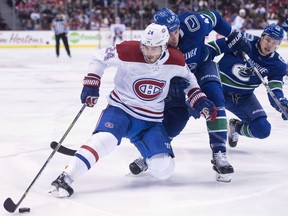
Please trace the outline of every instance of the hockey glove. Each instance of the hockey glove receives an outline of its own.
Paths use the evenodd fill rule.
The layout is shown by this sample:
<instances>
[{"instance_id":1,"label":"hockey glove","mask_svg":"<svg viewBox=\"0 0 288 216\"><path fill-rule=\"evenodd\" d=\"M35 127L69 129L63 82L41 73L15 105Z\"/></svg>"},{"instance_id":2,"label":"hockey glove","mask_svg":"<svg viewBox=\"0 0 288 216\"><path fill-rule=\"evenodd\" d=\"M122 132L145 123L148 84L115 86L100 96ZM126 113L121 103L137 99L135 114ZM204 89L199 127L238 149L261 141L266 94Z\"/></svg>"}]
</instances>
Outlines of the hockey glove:
<instances>
[{"instance_id":1,"label":"hockey glove","mask_svg":"<svg viewBox=\"0 0 288 216\"><path fill-rule=\"evenodd\" d=\"M185 89L190 85L188 81L186 79L179 77L174 77L173 79L172 77L170 84L169 91L168 95L172 97L178 97L184 95L185 95L184 90Z\"/></svg>"},{"instance_id":2,"label":"hockey glove","mask_svg":"<svg viewBox=\"0 0 288 216\"><path fill-rule=\"evenodd\" d=\"M100 77L95 74L89 73L88 75L84 77L83 82L83 88L81 94L81 101L84 105L84 103L89 107L93 107L97 102L99 95L100 79Z\"/></svg>"},{"instance_id":3,"label":"hockey glove","mask_svg":"<svg viewBox=\"0 0 288 216\"><path fill-rule=\"evenodd\" d=\"M212 121L215 121L216 119L217 112L216 107L213 102L206 98L208 97L199 89L201 88L193 88L188 94L189 97L187 101L186 101L190 106L193 109L189 111L191 115L195 117L195 118L199 118L199 115L203 116L204 118L209 119ZM195 110L196 112L193 111Z\"/></svg>"},{"instance_id":4,"label":"hockey glove","mask_svg":"<svg viewBox=\"0 0 288 216\"><path fill-rule=\"evenodd\" d=\"M287 115L288 113L288 100L285 98L280 98L279 101L281 104L286 113ZM282 112L282 119L284 120L288 120L284 114ZM277 106L276 110L280 112L281 112L281 111L278 106Z\"/></svg>"},{"instance_id":5,"label":"hockey glove","mask_svg":"<svg viewBox=\"0 0 288 216\"><path fill-rule=\"evenodd\" d=\"M251 46L250 42L245 38L241 32L235 30L227 37L227 41L226 42L230 51L234 53L233 54L241 58L243 58L242 52L243 53L244 51L247 55L250 52L252 47Z\"/></svg>"}]
</instances>

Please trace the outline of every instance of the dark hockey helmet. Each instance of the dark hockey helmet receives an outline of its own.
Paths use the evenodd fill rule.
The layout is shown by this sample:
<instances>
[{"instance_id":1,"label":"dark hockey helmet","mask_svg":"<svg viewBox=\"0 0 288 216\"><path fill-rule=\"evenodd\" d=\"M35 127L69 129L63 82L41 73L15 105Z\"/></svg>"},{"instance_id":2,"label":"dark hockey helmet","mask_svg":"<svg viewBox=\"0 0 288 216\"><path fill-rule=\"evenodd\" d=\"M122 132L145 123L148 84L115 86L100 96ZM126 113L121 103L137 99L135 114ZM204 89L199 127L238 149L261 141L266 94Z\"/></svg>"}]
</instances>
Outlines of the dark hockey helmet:
<instances>
[{"instance_id":1,"label":"dark hockey helmet","mask_svg":"<svg viewBox=\"0 0 288 216\"><path fill-rule=\"evenodd\" d=\"M162 8L162 9L158 11L154 14L152 22L157 24L164 25L166 26L169 32L173 32L180 28L180 21L177 15L171 10L167 8Z\"/></svg>"},{"instance_id":2,"label":"dark hockey helmet","mask_svg":"<svg viewBox=\"0 0 288 216\"><path fill-rule=\"evenodd\" d=\"M274 24L271 24L265 27L263 33L262 32L261 36L268 35L270 37L280 41L284 38L284 32L283 28L273 23Z\"/></svg>"}]
</instances>

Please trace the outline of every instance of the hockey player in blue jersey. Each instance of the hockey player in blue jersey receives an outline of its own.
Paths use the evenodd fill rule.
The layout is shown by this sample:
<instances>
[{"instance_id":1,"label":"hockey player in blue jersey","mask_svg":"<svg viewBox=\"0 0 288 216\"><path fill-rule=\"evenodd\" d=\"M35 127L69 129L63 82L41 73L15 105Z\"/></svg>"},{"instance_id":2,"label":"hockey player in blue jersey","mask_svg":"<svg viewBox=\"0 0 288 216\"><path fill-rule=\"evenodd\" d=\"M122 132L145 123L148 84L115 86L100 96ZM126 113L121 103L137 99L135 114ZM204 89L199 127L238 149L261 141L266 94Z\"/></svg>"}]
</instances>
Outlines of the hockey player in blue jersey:
<instances>
[{"instance_id":1,"label":"hockey player in blue jersey","mask_svg":"<svg viewBox=\"0 0 288 216\"><path fill-rule=\"evenodd\" d=\"M285 30L288 36L288 19L284 20L286 21L280 26L284 29L284 32ZM286 70L286 76L288 76L288 61L286 61L287 65Z\"/></svg>"},{"instance_id":2,"label":"hockey player in blue jersey","mask_svg":"<svg viewBox=\"0 0 288 216\"><path fill-rule=\"evenodd\" d=\"M217 172L217 181L231 181L231 175L234 171L232 166L228 162L226 154L227 126L227 120L225 111L224 100L218 69L216 63L212 61L209 55L208 47L205 44L205 38L213 30L222 35L228 37L231 50L241 50L245 51L249 50L249 46L244 42L242 37L238 37L232 30L230 25L222 18L218 12L210 10L198 13L188 11L178 16L168 8L163 8L155 13L152 22L163 25L166 25L170 33L170 36L168 44L173 47L177 47L184 55L187 64L191 72L194 73L201 88L210 100L214 102L217 108L217 117L215 121L206 120L210 146L212 150L212 159L213 169ZM163 122L171 140L182 131L191 115L196 118L200 117L196 112L189 112L185 103L185 97L183 90L186 84L185 80L180 78L173 78L171 81L170 91L166 99L164 119ZM139 173L143 168L143 161L136 159L130 166L131 173Z\"/></svg>"},{"instance_id":3,"label":"hockey player in blue jersey","mask_svg":"<svg viewBox=\"0 0 288 216\"><path fill-rule=\"evenodd\" d=\"M233 119L229 120L228 139L230 147L235 147L238 141L239 135L254 138L264 139L270 135L271 126L267 119L266 113L253 92L262 82L251 66L242 58L240 53L231 53L228 48L227 43L224 39L219 39L213 42L209 42L211 55L214 56L225 53L219 62L220 75L222 81L225 98L225 108L235 114L240 119ZM267 78L269 87L277 98L286 112L288 114L288 101L285 97L282 89L283 79L285 75L286 63L276 51L279 46L284 36L284 30L279 26L275 24L270 24L265 28L260 37L246 33L244 34L249 40L251 44L251 50L248 55L263 77ZM277 111L281 112L281 110L271 96L268 94L270 103ZM282 118L287 121L287 119L282 112Z\"/></svg>"}]
</instances>

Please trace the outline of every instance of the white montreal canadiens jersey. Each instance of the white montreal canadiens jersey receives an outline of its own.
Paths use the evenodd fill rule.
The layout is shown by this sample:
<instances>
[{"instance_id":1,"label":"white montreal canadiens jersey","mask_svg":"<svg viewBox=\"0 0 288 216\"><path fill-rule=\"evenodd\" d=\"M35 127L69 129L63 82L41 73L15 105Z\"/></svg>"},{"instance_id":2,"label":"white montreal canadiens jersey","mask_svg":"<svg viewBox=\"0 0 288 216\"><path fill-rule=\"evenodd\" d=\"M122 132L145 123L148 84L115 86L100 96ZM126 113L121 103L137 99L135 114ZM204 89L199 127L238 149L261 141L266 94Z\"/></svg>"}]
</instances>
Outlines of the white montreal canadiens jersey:
<instances>
[{"instance_id":1,"label":"white montreal canadiens jersey","mask_svg":"<svg viewBox=\"0 0 288 216\"><path fill-rule=\"evenodd\" d=\"M124 24L117 23L115 24L111 24L110 29L115 36L117 37L121 37L126 28Z\"/></svg>"},{"instance_id":2,"label":"white montreal canadiens jersey","mask_svg":"<svg viewBox=\"0 0 288 216\"><path fill-rule=\"evenodd\" d=\"M117 67L117 71L114 80L115 87L108 97L108 102L109 104L120 108L134 117L140 119L150 121L161 122L163 118L164 108L164 100L168 94L171 77L172 78L176 76L185 78L190 84L185 91L186 95L192 88L199 87L195 77L190 71L185 63L185 60L181 52L173 48L169 48L169 52L166 52L164 57L153 64L146 63L141 52L139 41L126 41L114 47L110 47L102 49L93 56L88 68L88 73L94 73L101 77L107 67Z\"/></svg>"}]
</instances>

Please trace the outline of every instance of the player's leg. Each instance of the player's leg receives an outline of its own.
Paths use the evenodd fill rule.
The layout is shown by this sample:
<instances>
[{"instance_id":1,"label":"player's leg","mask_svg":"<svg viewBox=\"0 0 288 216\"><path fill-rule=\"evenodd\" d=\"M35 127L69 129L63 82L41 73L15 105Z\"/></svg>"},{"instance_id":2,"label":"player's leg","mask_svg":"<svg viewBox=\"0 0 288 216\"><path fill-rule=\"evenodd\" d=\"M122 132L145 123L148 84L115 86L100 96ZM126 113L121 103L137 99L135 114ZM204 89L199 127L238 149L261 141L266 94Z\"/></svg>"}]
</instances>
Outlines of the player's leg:
<instances>
[{"instance_id":1,"label":"player's leg","mask_svg":"<svg viewBox=\"0 0 288 216\"><path fill-rule=\"evenodd\" d=\"M162 123L152 123L142 136L137 137L131 137L131 142L135 143L135 145L141 154L143 158L142 160L147 166L149 173L154 177L161 180L169 178L172 174L174 170L174 162L173 158L174 156L172 148L170 144L170 140L164 127ZM131 165L130 168L131 170Z\"/></svg>"},{"instance_id":2,"label":"player's leg","mask_svg":"<svg viewBox=\"0 0 288 216\"><path fill-rule=\"evenodd\" d=\"M234 94L230 94L225 96L226 100L226 108L240 118L238 119L232 119L229 121L229 125L228 142L231 147L235 147L238 143L239 135L246 136L246 137L263 139L269 137L271 130L271 126L267 119L267 116L263 108L259 102L254 94L246 95L241 97Z\"/></svg>"},{"instance_id":3,"label":"player's leg","mask_svg":"<svg viewBox=\"0 0 288 216\"><path fill-rule=\"evenodd\" d=\"M56 56L59 57L60 42L60 35L56 35L55 37L56 47Z\"/></svg>"},{"instance_id":4,"label":"player's leg","mask_svg":"<svg viewBox=\"0 0 288 216\"><path fill-rule=\"evenodd\" d=\"M69 45L67 36L65 35L67 34L63 34L62 38L65 49L69 57L71 57Z\"/></svg>"},{"instance_id":5,"label":"player's leg","mask_svg":"<svg viewBox=\"0 0 288 216\"><path fill-rule=\"evenodd\" d=\"M183 78L177 77L173 77L175 78L171 79L168 96L165 100L165 106L163 124L165 128L170 139L171 140L179 134L183 130L189 119L189 112L187 107L185 103L185 95L184 90L189 84ZM132 162L129 166L130 171L135 175L137 175L142 172L147 170L148 167L144 158L138 158Z\"/></svg>"},{"instance_id":6,"label":"player's leg","mask_svg":"<svg viewBox=\"0 0 288 216\"><path fill-rule=\"evenodd\" d=\"M116 36L113 36L113 41L112 46L115 46L116 44Z\"/></svg>"},{"instance_id":7,"label":"player's leg","mask_svg":"<svg viewBox=\"0 0 288 216\"><path fill-rule=\"evenodd\" d=\"M90 169L100 159L104 157L110 153L116 146L120 144L121 139L127 132L130 123L126 113L122 109L110 106L104 110L93 134L87 142L86 144L81 146L77 151L66 167L63 172L56 180L52 182L51 187L49 192L54 195L60 197L68 197L73 194L73 190L70 185L76 180ZM107 124L108 121L111 126L110 128Z\"/></svg>"},{"instance_id":8,"label":"player's leg","mask_svg":"<svg viewBox=\"0 0 288 216\"><path fill-rule=\"evenodd\" d=\"M188 108L186 107L172 107L168 109L165 109L163 123L168 135L171 140L178 135L179 135L186 125L189 119L189 115Z\"/></svg>"},{"instance_id":9,"label":"player's leg","mask_svg":"<svg viewBox=\"0 0 288 216\"><path fill-rule=\"evenodd\" d=\"M165 100L165 106L163 123L165 127L169 137L171 138L171 140L178 135L179 135L186 125L190 117L188 108L185 102L185 98L186 98L184 91L184 89L188 87L189 85L185 79L179 77L175 77L171 79L169 90L167 98Z\"/></svg>"},{"instance_id":10,"label":"player's leg","mask_svg":"<svg viewBox=\"0 0 288 216\"><path fill-rule=\"evenodd\" d=\"M226 175L228 179L232 177L228 175L234 172L233 168L228 161L226 153L227 127L227 120L225 108L225 103L222 86L220 80L219 75L218 68L215 62L209 60L204 63L201 66L195 73L195 75L202 90L207 96L211 101L213 101L217 108L217 113L216 120L213 122L209 120L206 121L207 128L209 136L209 140L210 146L212 150L212 159L213 169L220 174Z\"/></svg>"}]
</instances>

